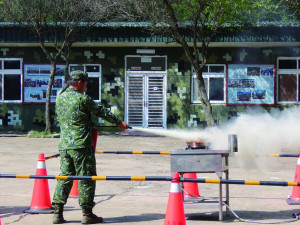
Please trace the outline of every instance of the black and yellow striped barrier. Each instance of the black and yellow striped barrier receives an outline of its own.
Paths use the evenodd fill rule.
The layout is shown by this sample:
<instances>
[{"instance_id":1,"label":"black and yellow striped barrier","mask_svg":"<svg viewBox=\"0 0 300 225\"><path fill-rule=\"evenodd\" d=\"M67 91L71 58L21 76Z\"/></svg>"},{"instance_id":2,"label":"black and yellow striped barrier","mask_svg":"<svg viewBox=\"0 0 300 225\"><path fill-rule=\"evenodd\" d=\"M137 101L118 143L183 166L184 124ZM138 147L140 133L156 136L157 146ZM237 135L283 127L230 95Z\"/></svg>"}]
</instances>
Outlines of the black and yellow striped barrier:
<instances>
[{"instance_id":1,"label":"black and yellow striped barrier","mask_svg":"<svg viewBox=\"0 0 300 225\"><path fill-rule=\"evenodd\" d=\"M166 155L170 155L170 152L168 151L97 151L94 153L99 154L155 154ZM276 157L299 157L299 154L284 154L274 153L270 153L269 156ZM46 157L45 156L46 161L48 159L60 157L60 155L59 153L54 155Z\"/></svg>"},{"instance_id":2,"label":"black and yellow striped barrier","mask_svg":"<svg viewBox=\"0 0 300 225\"><path fill-rule=\"evenodd\" d=\"M97 151L94 153L101 154L155 154L167 155L171 154L167 151Z\"/></svg>"},{"instance_id":3,"label":"black and yellow striped barrier","mask_svg":"<svg viewBox=\"0 0 300 225\"><path fill-rule=\"evenodd\" d=\"M97 151L94 153L99 154L149 154L156 155L154 154L163 155L170 155L169 151ZM46 157L45 156L46 161L48 159L60 157L60 155L59 153L54 155Z\"/></svg>"},{"instance_id":4,"label":"black and yellow striped barrier","mask_svg":"<svg viewBox=\"0 0 300 225\"><path fill-rule=\"evenodd\" d=\"M45 160L49 159L54 158L60 157L60 154L59 153L54 155L46 157L45 156Z\"/></svg>"},{"instance_id":5,"label":"black and yellow striped barrier","mask_svg":"<svg viewBox=\"0 0 300 225\"><path fill-rule=\"evenodd\" d=\"M102 180L107 180L128 181L172 181L172 176L65 176L43 175L35 175L13 174L0 174L0 178L11 178L34 179L45 179L68 180L91 180L95 181ZM181 177L180 182L208 183L221 184L229 184L250 185L254 185L277 186L300 186L300 182L296 182L274 181L270 181L248 180L231 180L209 179L199 179L185 178Z\"/></svg>"},{"instance_id":6,"label":"black and yellow striped barrier","mask_svg":"<svg viewBox=\"0 0 300 225\"><path fill-rule=\"evenodd\" d=\"M276 157L297 157L300 155L298 154L284 154L274 153L270 153L269 156Z\"/></svg>"},{"instance_id":7,"label":"black and yellow striped barrier","mask_svg":"<svg viewBox=\"0 0 300 225\"><path fill-rule=\"evenodd\" d=\"M169 176L162 177L158 176L62 176L56 175L58 176L52 175L35 175L15 174L0 174L0 178L11 178L32 179L46 179L67 180L95 180L93 181L100 180L109 180L130 181L170 181L173 179Z\"/></svg>"}]
</instances>

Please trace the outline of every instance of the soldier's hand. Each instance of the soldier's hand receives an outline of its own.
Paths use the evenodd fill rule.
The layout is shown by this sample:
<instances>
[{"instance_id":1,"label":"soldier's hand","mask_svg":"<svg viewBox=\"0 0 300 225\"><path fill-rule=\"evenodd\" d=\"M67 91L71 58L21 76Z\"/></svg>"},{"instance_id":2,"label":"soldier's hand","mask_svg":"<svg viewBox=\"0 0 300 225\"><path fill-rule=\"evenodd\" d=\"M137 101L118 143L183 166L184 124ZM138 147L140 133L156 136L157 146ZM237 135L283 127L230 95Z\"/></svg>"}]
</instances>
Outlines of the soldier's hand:
<instances>
[{"instance_id":1,"label":"soldier's hand","mask_svg":"<svg viewBox=\"0 0 300 225\"><path fill-rule=\"evenodd\" d=\"M129 127L127 123L123 121L118 125L119 128L125 130L123 129L128 129Z\"/></svg>"}]
</instances>

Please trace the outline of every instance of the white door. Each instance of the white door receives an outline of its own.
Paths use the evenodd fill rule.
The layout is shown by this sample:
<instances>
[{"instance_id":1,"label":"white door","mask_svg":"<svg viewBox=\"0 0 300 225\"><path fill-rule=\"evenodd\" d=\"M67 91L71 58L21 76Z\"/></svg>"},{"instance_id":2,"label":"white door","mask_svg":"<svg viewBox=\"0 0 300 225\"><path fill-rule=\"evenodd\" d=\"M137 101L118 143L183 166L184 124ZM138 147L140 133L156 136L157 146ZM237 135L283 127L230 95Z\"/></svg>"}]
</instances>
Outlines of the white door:
<instances>
[{"instance_id":1,"label":"white door","mask_svg":"<svg viewBox=\"0 0 300 225\"><path fill-rule=\"evenodd\" d=\"M166 128L166 73L151 73L143 72L141 73L127 73L126 81L126 106L125 119L128 124L133 127L154 128Z\"/></svg>"}]
</instances>

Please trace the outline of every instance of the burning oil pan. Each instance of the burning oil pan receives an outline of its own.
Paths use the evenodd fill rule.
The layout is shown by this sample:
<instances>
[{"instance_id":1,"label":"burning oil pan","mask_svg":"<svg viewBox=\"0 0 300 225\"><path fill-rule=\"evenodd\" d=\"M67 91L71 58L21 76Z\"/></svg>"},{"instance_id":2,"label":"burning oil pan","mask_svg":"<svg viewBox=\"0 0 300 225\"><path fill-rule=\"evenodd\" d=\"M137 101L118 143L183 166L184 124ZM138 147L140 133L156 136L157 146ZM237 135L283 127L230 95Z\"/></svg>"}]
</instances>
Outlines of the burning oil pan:
<instances>
[{"instance_id":1,"label":"burning oil pan","mask_svg":"<svg viewBox=\"0 0 300 225\"><path fill-rule=\"evenodd\" d=\"M197 140L199 141L188 141L186 142L187 146L186 150L187 149L204 149L208 148L208 144L206 143L202 140Z\"/></svg>"}]
</instances>

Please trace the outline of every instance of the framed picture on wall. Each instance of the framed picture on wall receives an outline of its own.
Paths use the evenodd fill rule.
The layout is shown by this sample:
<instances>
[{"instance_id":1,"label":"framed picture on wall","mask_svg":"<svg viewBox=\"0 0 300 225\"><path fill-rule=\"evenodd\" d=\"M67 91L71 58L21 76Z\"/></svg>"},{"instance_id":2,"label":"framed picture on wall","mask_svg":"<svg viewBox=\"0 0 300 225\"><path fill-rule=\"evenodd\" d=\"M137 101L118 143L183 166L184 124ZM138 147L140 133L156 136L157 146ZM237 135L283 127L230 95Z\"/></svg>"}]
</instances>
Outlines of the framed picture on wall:
<instances>
[{"instance_id":1,"label":"framed picture on wall","mask_svg":"<svg viewBox=\"0 0 300 225\"><path fill-rule=\"evenodd\" d=\"M51 64L24 64L24 83L23 81L24 98L23 103L46 103L46 94L52 67ZM64 72L65 66L63 65L57 65L52 91L50 99L50 102L53 103L56 101L57 92L62 88L65 83L65 76Z\"/></svg>"},{"instance_id":2,"label":"framed picture on wall","mask_svg":"<svg viewBox=\"0 0 300 225\"><path fill-rule=\"evenodd\" d=\"M227 81L227 86L226 90L227 94L226 105L260 105L271 106L275 105L275 77L276 73L274 64L228 64Z\"/></svg>"}]
</instances>

